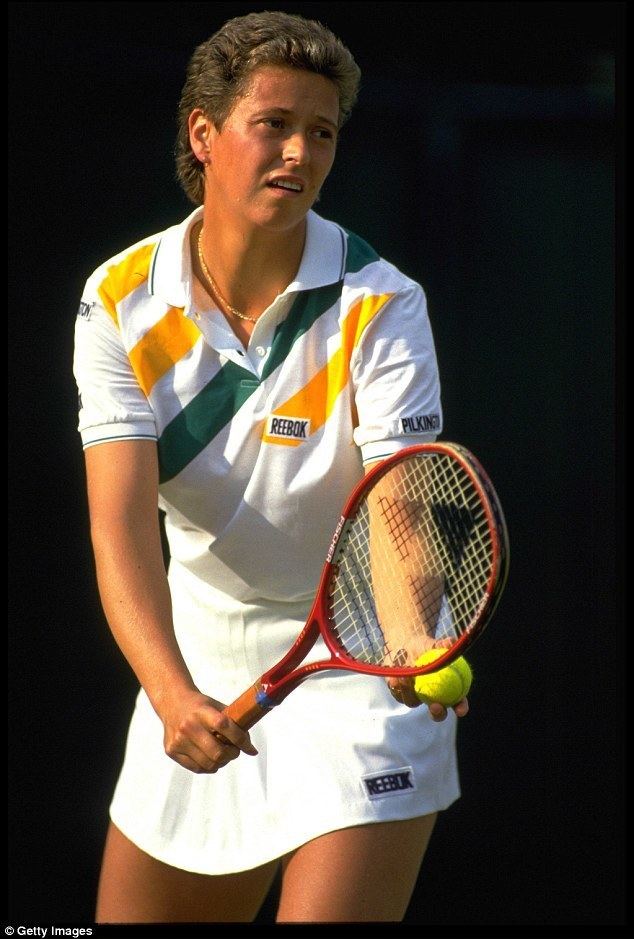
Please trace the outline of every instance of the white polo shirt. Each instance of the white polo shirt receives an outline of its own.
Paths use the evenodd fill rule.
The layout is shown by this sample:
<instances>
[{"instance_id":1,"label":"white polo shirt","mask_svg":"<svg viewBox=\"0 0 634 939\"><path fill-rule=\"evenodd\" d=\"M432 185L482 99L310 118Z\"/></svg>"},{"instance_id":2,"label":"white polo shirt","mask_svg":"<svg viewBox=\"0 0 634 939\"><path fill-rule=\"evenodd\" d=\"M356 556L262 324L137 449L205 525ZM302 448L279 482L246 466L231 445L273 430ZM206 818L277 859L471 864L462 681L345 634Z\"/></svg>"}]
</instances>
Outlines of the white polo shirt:
<instances>
[{"instance_id":1,"label":"white polo shirt","mask_svg":"<svg viewBox=\"0 0 634 939\"><path fill-rule=\"evenodd\" d=\"M237 600L299 601L313 594L340 509L362 472L362 464L414 443L433 440L441 430L441 406L436 358L423 290L354 235L310 211L305 248L296 278L259 318L246 349L192 276L189 231L203 215L199 208L180 224L138 243L100 266L87 282L77 319L74 369L81 397L79 428L85 447L123 438L157 439L160 464L160 506L164 509L172 558L205 582Z\"/></svg>"}]
</instances>

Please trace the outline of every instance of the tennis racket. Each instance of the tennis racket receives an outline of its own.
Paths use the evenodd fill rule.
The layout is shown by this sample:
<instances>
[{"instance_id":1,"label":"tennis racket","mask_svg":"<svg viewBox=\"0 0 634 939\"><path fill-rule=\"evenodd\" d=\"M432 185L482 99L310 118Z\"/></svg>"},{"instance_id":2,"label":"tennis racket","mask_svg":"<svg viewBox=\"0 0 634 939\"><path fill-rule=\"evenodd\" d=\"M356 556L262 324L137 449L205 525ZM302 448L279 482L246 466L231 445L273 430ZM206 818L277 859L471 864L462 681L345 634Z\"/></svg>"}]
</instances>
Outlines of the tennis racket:
<instances>
[{"instance_id":1,"label":"tennis racket","mask_svg":"<svg viewBox=\"0 0 634 939\"><path fill-rule=\"evenodd\" d=\"M305 625L288 653L224 710L239 725L247 731L309 676L329 668L389 677L413 676L442 669L471 646L490 621L506 581L509 555L507 530L499 500L485 470L468 450L453 443L438 442L408 447L376 464L354 489L344 507L329 548L314 603ZM331 657L303 663L321 635ZM444 650L432 662L416 667L416 659L429 648Z\"/></svg>"}]
</instances>

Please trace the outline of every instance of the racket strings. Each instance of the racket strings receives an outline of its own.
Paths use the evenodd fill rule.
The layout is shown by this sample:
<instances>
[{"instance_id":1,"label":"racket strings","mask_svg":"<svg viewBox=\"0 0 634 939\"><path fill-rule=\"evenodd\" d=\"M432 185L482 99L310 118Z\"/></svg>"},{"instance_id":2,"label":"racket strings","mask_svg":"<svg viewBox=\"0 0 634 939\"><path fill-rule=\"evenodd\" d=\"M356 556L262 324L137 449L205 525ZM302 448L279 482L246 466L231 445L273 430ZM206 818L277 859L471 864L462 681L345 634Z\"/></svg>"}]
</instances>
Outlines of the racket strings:
<instances>
[{"instance_id":1,"label":"racket strings","mask_svg":"<svg viewBox=\"0 0 634 939\"><path fill-rule=\"evenodd\" d=\"M352 522L340 537L338 555L334 560L336 572L331 588L331 621L335 626L336 633L346 652L358 661L374 664L378 661L383 647L383 636L377 619L373 594L369 580L369 514L368 505L365 500L360 506Z\"/></svg>"},{"instance_id":2,"label":"racket strings","mask_svg":"<svg viewBox=\"0 0 634 939\"><path fill-rule=\"evenodd\" d=\"M393 548L401 560L405 560L409 554L409 545L413 528L416 524L417 518L420 512L420 505L415 500L392 499L382 496L378 501L380 514L388 531Z\"/></svg>"},{"instance_id":3,"label":"racket strings","mask_svg":"<svg viewBox=\"0 0 634 939\"><path fill-rule=\"evenodd\" d=\"M358 661L386 667L413 665L420 652L434 645L451 645L470 627L486 594L492 570L494 547L488 518L477 488L460 462L445 453L408 458L392 467L366 495L341 535L333 561L336 570L331 587L331 624L345 652Z\"/></svg>"},{"instance_id":4,"label":"racket strings","mask_svg":"<svg viewBox=\"0 0 634 939\"><path fill-rule=\"evenodd\" d=\"M491 571L493 556L492 537L485 509L480 496L470 477L460 463L443 455L434 459L433 482L429 494L434 530L430 534L434 541L446 579L446 598L450 609L452 630L448 630L449 623L445 622L445 639L448 631L459 638L469 626L480 601L485 594ZM417 486L417 475L413 473L411 478L412 488ZM426 498L426 493L422 490L419 497Z\"/></svg>"},{"instance_id":5,"label":"racket strings","mask_svg":"<svg viewBox=\"0 0 634 939\"><path fill-rule=\"evenodd\" d=\"M355 640L357 644L361 641L361 648L373 649L374 638L372 634L372 624L374 617L374 611L369 593L363 588L363 571L355 565L353 556L349 563L342 568L341 573L343 592L347 598L346 615L350 621L356 623Z\"/></svg>"},{"instance_id":6,"label":"racket strings","mask_svg":"<svg viewBox=\"0 0 634 939\"><path fill-rule=\"evenodd\" d=\"M405 589L411 596L413 600L415 608L422 609L429 609L435 601L437 596L437 590L431 580L428 576L413 577L412 575L408 575L405 579ZM429 624L423 620L423 624L426 635L435 638L435 623Z\"/></svg>"}]
</instances>

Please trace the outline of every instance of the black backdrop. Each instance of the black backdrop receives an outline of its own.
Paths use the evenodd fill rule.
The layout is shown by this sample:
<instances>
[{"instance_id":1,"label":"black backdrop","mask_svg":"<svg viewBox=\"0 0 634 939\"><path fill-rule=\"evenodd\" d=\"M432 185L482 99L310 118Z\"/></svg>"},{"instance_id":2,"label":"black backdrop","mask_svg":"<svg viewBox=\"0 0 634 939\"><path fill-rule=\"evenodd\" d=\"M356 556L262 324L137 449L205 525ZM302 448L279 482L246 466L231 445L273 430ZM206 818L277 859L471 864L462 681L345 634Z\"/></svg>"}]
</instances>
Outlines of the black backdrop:
<instances>
[{"instance_id":1,"label":"black backdrop","mask_svg":"<svg viewBox=\"0 0 634 939\"><path fill-rule=\"evenodd\" d=\"M498 487L511 526L512 568L507 592L489 632L473 651L472 713L459 729L463 798L441 817L406 922L434 926L427 936L481 925L532 934L612 935L626 920L624 892L624 723L622 572L615 562L621 509L616 454L619 325L614 310L615 207L614 62L619 86L624 3L11 3L9 367L10 461L10 817L8 923L89 925L109 801L136 683L110 638L98 604L89 541L71 362L74 317L84 280L101 259L184 216L190 208L174 180L171 155L177 102L189 53L229 16L272 7L322 19L350 45L365 74L360 102L341 140L339 156L318 210L361 234L427 289L443 381L446 439L459 440L479 454ZM270 902L259 920L270 921Z\"/></svg>"}]
</instances>

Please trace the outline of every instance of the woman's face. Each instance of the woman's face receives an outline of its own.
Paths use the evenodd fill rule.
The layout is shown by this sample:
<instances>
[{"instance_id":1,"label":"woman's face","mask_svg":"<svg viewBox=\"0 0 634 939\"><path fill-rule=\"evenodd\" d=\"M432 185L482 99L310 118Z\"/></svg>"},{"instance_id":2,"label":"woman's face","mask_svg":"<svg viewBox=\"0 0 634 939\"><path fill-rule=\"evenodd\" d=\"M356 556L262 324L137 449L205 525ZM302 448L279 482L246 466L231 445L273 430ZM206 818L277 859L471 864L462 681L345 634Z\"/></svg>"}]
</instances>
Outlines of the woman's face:
<instances>
[{"instance_id":1,"label":"woman's face","mask_svg":"<svg viewBox=\"0 0 634 939\"><path fill-rule=\"evenodd\" d=\"M206 169L205 203L227 220L280 232L289 231L301 223L316 199L333 163L336 149L339 108L338 92L333 82L315 73L283 67L265 66L255 71L245 95L238 99L220 131L207 121L209 160Z\"/></svg>"}]
</instances>

